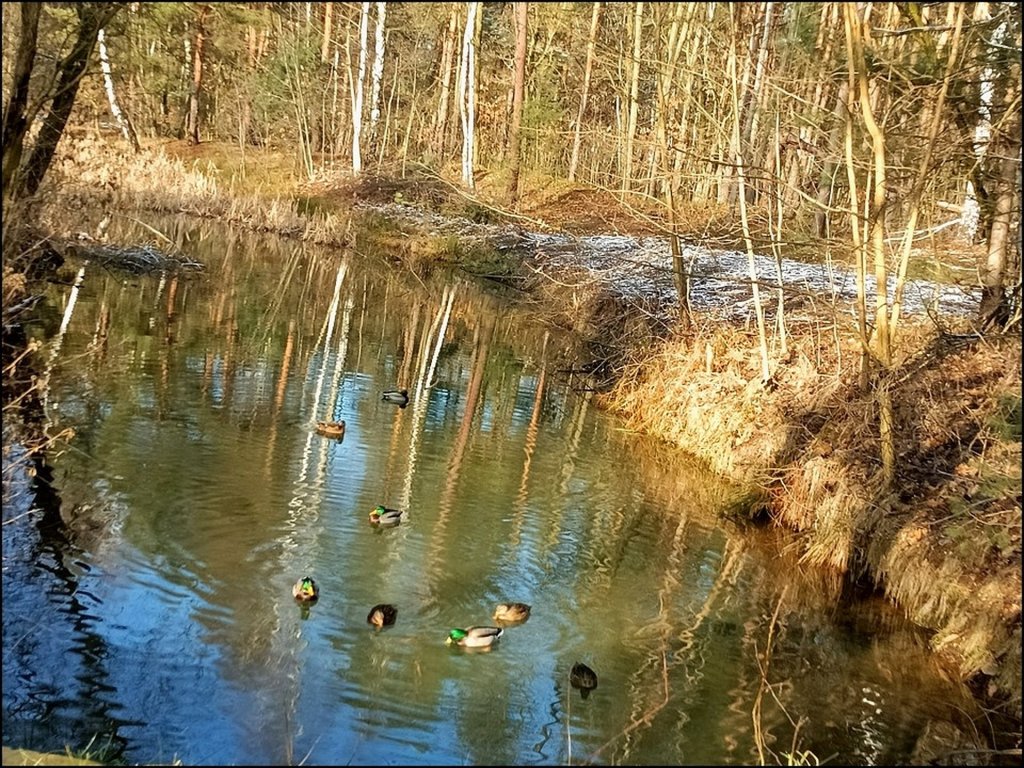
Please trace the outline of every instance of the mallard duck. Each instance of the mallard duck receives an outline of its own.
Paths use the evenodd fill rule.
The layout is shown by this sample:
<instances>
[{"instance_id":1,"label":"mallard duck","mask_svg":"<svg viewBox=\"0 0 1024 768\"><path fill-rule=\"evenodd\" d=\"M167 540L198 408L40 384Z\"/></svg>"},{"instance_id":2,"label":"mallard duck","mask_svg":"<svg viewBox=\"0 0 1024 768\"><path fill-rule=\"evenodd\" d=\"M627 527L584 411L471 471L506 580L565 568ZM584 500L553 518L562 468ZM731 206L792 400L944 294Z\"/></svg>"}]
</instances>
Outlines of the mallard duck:
<instances>
[{"instance_id":1,"label":"mallard duck","mask_svg":"<svg viewBox=\"0 0 1024 768\"><path fill-rule=\"evenodd\" d=\"M445 644L453 644L461 647L474 648L487 647L493 645L502 635L504 631L502 628L486 626L472 626L464 629L458 628L451 629Z\"/></svg>"},{"instance_id":2,"label":"mallard duck","mask_svg":"<svg viewBox=\"0 0 1024 768\"><path fill-rule=\"evenodd\" d=\"M501 603L496 606L493 617L497 622L512 623L519 623L524 622L529 618L531 609L530 605L518 602L511 603Z\"/></svg>"},{"instance_id":3,"label":"mallard duck","mask_svg":"<svg viewBox=\"0 0 1024 768\"><path fill-rule=\"evenodd\" d=\"M404 512L402 510L387 508L381 505L377 505L369 514L369 519L372 524L386 526L398 525L401 521Z\"/></svg>"},{"instance_id":4,"label":"mallard duck","mask_svg":"<svg viewBox=\"0 0 1024 768\"><path fill-rule=\"evenodd\" d=\"M386 604L378 604L372 608L367 617L367 622L372 625L378 628L378 629L388 625L394 624L397 614L397 610L394 605Z\"/></svg>"},{"instance_id":5,"label":"mallard duck","mask_svg":"<svg viewBox=\"0 0 1024 768\"><path fill-rule=\"evenodd\" d=\"M317 421L316 432L328 438L341 438L345 435L346 424L344 420L339 421Z\"/></svg>"},{"instance_id":6,"label":"mallard duck","mask_svg":"<svg viewBox=\"0 0 1024 768\"><path fill-rule=\"evenodd\" d=\"M317 600L319 596L319 589L314 580L310 576L305 576L300 579L293 585L292 592L295 599L301 602L313 602Z\"/></svg>"},{"instance_id":7,"label":"mallard duck","mask_svg":"<svg viewBox=\"0 0 1024 768\"><path fill-rule=\"evenodd\" d=\"M408 389L394 389L392 390L387 390L382 393L382 401L383 401L398 405L400 408L404 408L409 404Z\"/></svg>"},{"instance_id":8,"label":"mallard duck","mask_svg":"<svg viewBox=\"0 0 1024 768\"><path fill-rule=\"evenodd\" d=\"M569 678L571 686L581 691L581 698L585 699L588 697L591 690L596 689L598 682L596 672L581 662L576 662L571 669Z\"/></svg>"}]
</instances>

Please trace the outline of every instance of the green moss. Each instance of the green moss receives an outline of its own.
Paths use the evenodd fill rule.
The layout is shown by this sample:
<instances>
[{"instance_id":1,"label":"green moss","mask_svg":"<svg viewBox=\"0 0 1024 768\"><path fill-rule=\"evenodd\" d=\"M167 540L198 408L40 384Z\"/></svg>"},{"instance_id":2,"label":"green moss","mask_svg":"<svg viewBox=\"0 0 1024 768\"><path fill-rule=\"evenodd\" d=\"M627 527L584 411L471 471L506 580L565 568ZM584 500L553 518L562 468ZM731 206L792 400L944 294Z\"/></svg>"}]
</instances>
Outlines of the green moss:
<instances>
[{"instance_id":1,"label":"green moss","mask_svg":"<svg viewBox=\"0 0 1024 768\"><path fill-rule=\"evenodd\" d=\"M336 208L331 203L321 196L299 196L295 198L295 208L297 213L304 216L313 216L317 214L324 214L333 212Z\"/></svg>"},{"instance_id":2,"label":"green moss","mask_svg":"<svg viewBox=\"0 0 1024 768\"><path fill-rule=\"evenodd\" d=\"M996 412L988 419L988 426L995 436L1008 442L1020 442L1022 438L1022 417L1021 396L1013 393L1004 393L998 397Z\"/></svg>"}]
</instances>

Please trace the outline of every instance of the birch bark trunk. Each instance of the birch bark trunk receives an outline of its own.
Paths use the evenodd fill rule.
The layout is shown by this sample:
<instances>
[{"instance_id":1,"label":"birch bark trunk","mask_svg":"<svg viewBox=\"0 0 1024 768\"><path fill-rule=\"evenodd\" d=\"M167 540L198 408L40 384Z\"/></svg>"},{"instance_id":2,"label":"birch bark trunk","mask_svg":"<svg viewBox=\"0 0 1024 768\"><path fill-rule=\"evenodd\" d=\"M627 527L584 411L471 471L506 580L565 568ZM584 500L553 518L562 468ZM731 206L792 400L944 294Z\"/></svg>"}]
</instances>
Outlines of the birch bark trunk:
<instances>
[{"instance_id":1,"label":"birch bark trunk","mask_svg":"<svg viewBox=\"0 0 1024 768\"><path fill-rule=\"evenodd\" d=\"M98 49L105 89L112 114L123 135L135 154L140 153L140 144L134 128L128 116L119 103L114 85L108 50L105 43L105 31L102 27L97 34Z\"/></svg>"},{"instance_id":2,"label":"birch bark trunk","mask_svg":"<svg viewBox=\"0 0 1024 768\"><path fill-rule=\"evenodd\" d=\"M352 172L354 177L360 175L362 170L361 139L363 120L362 121L365 85L367 50L368 23L370 6L370 2L363 2L361 6L360 27L360 42L358 64L358 73L353 87L352 128Z\"/></svg>"},{"instance_id":3,"label":"birch bark trunk","mask_svg":"<svg viewBox=\"0 0 1024 768\"><path fill-rule=\"evenodd\" d=\"M385 49L385 34L386 2L376 2L375 52L372 72L370 124L369 128L371 136L375 133L380 117L379 103L384 65Z\"/></svg>"},{"instance_id":4,"label":"birch bark trunk","mask_svg":"<svg viewBox=\"0 0 1024 768\"><path fill-rule=\"evenodd\" d=\"M469 2L467 6L467 17L464 31L459 76L459 104L463 135L462 156L462 181L468 189L474 189L473 166L474 155L476 86L475 79L475 45L476 19L480 2Z\"/></svg>"}]
</instances>

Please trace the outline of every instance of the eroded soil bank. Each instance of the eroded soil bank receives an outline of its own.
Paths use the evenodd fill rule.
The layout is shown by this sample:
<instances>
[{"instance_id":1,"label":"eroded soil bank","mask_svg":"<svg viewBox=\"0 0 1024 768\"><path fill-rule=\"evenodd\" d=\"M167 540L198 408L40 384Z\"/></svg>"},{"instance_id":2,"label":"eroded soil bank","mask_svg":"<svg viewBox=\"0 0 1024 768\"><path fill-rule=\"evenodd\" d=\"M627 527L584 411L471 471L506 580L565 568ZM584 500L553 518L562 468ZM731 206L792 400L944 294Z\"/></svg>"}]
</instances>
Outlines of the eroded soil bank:
<instances>
[{"instance_id":1,"label":"eroded soil bank","mask_svg":"<svg viewBox=\"0 0 1024 768\"><path fill-rule=\"evenodd\" d=\"M436 176L368 178L355 185L339 178L266 191L224 186L232 171L223 158L187 164L162 152L124 159L94 141L67 144L50 198L64 207L81 199L120 212L155 210L184 212L333 245L353 245L349 216L353 207L375 226L373 238L413 270L426 270L444 262L517 288L546 321L577 332L591 354L576 365L593 374L603 406L622 415L633 428L660 436L705 460L713 469L747 484L760 502L753 511L796 530L803 561L833 573L837 593L844 578L873 583L920 624L933 630L932 645L956 674L971 681L998 713L1017 723L1017 748L1021 707L1021 331L979 337L971 333L969 304L934 321L925 312L909 315L901 327L895 367L882 383L891 394L896 420L897 478L890 492L880 491L876 393L858 385L859 355L848 305L841 296L809 292L786 306L786 352L771 308L773 378L770 387L761 385L756 332L740 297L696 313L691 329L680 333L667 296L629 289L629 279L602 280L586 260L574 261L550 246L553 232L657 238L657 222L598 190L566 189L547 196L538 188L526 193L517 216L463 194ZM92 223L57 219L52 204L45 214L53 234L71 239L70 226L90 231ZM615 257L621 262L637 261L638 254L625 247Z\"/></svg>"}]
</instances>

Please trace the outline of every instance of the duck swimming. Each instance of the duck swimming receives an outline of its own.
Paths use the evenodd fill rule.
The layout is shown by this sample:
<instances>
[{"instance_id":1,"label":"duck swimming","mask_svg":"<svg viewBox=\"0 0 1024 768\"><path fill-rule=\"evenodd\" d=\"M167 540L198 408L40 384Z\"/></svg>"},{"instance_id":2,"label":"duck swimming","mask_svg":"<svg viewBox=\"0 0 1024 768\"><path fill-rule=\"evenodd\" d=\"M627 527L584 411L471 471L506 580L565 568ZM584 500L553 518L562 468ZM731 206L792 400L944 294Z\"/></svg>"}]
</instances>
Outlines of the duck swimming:
<instances>
[{"instance_id":1,"label":"duck swimming","mask_svg":"<svg viewBox=\"0 0 1024 768\"><path fill-rule=\"evenodd\" d=\"M345 420L339 421L317 421L316 432L326 437L338 439L343 438L346 427Z\"/></svg>"},{"instance_id":2,"label":"duck swimming","mask_svg":"<svg viewBox=\"0 0 1024 768\"><path fill-rule=\"evenodd\" d=\"M372 524L384 526L389 526L398 525L401 521L404 511L391 508L387 508L381 505L377 505L369 514L369 519Z\"/></svg>"},{"instance_id":3,"label":"duck swimming","mask_svg":"<svg viewBox=\"0 0 1024 768\"><path fill-rule=\"evenodd\" d=\"M305 576L300 579L293 585L292 592L295 599L301 602L311 603L316 601L319 596L319 589L314 580L310 576Z\"/></svg>"},{"instance_id":4,"label":"duck swimming","mask_svg":"<svg viewBox=\"0 0 1024 768\"><path fill-rule=\"evenodd\" d=\"M378 604L372 608L367 617L367 622L379 629L389 625L394 624L397 614L397 610L394 605L386 604Z\"/></svg>"},{"instance_id":5,"label":"duck swimming","mask_svg":"<svg viewBox=\"0 0 1024 768\"><path fill-rule=\"evenodd\" d=\"M588 697L591 690L596 689L598 682L596 672L586 665L580 662L576 662L571 669L569 678L571 686L581 691L581 698L585 699Z\"/></svg>"},{"instance_id":6,"label":"duck swimming","mask_svg":"<svg viewBox=\"0 0 1024 768\"><path fill-rule=\"evenodd\" d=\"M504 631L502 628L486 626L472 626L464 629L458 628L451 629L446 640L446 644L470 648L478 648L491 646L501 637Z\"/></svg>"},{"instance_id":7,"label":"duck swimming","mask_svg":"<svg viewBox=\"0 0 1024 768\"><path fill-rule=\"evenodd\" d=\"M381 398L383 401L398 405L399 407L404 409L409 404L408 389L393 389L384 391Z\"/></svg>"},{"instance_id":8,"label":"duck swimming","mask_svg":"<svg viewBox=\"0 0 1024 768\"><path fill-rule=\"evenodd\" d=\"M526 621L530 617L531 606L527 604L518 602L512 603L501 603L496 606L493 617L496 621L504 623L521 623Z\"/></svg>"}]
</instances>

